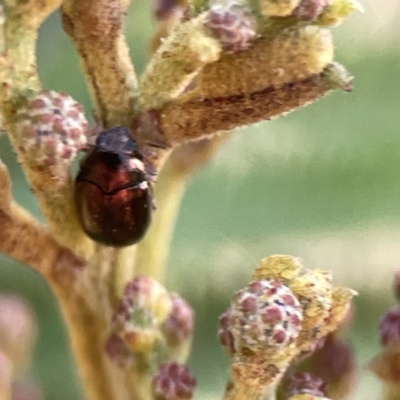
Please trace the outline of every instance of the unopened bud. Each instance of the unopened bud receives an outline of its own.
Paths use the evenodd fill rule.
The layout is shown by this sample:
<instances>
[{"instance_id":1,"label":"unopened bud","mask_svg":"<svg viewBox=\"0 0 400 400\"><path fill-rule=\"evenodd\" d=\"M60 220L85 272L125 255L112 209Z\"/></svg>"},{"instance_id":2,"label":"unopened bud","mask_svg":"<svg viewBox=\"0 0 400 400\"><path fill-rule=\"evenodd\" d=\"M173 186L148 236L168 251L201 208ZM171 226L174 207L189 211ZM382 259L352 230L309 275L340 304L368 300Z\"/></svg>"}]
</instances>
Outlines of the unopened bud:
<instances>
[{"instance_id":1,"label":"unopened bud","mask_svg":"<svg viewBox=\"0 0 400 400\"><path fill-rule=\"evenodd\" d=\"M219 318L219 324L218 335L220 342L225 348L227 352L231 355L233 355L235 351L234 343L234 339L230 328L229 323L231 312L231 308L229 307Z\"/></svg>"},{"instance_id":2,"label":"unopened bud","mask_svg":"<svg viewBox=\"0 0 400 400\"><path fill-rule=\"evenodd\" d=\"M125 369L131 367L134 361L134 356L133 352L127 344L122 338L115 334L111 334L106 344L105 350L108 355L113 362L121 368Z\"/></svg>"},{"instance_id":3,"label":"unopened bud","mask_svg":"<svg viewBox=\"0 0 400 400\"><path fill-rule=\"evenodd\" d=\"M226 5L216 4L212 5L208 12L206 20L206 24L218 38L226 50L234 53L248 49L256 37L256 20L249 9L236 3L229 3Z\"/></svg>"},{"instance_id":4,"label":"unopened bud","mask_svg":"<svg viewBox=\"0 0 400 400\"><path fill-rule=\"evenodd\" d=\"M293 15L294 15L301 19L306 20L315 20L323 11L330 4L330 0L301 0L297 8L293 11Z\"/></svg>"},{"instance_id":5,"label":"unopened bud","mask_svg":"<svg viewBox=\"0 0 400 400\"><path fill-rule=\"evenodd\" d=\"M234 339L234 345L237 351L241 349L249 349L254 352L270 347L281 348L290 344L297 338L301 329L302 317L301 307L299 302L290 289L277 280L261 280L259 281L253 281L246 289L239 291L236 295L231 307L231 315L229 319L230 328Z\"/></svg>"},{"instance_id":6,"label":"unopened bud","mask_svg":"<svg viewBox=\"0 0 400 400\"><path fill-rule=\"evenodd\" d=\"M178 345L189 338L192 335L194 323L194 313L192 308L188 302L175 293L171 294L172 307L171 311L162 328L164 334L169 345L174 346Z\"/></svg>"},{"instance_id":7,"label":"unopened bud","mask_svg":"<svg viewBox=\"0 0 400 400\"><path fill-rule=\"evenodd\" d=\"M388 311L381 320L379 327L380 333L380 339L383 346L390 347L400 347L400 307L398 307Z\"/></svg>"},{"instance_id":8,"label":"unopened bud","mask_svg":"<svg viewBox=\"0 0 400 400\"><path fill-rule=\"evenodd\" d=\"M357 368L352 347L333 334L329 334L326 339L323 346L312 355L310 361L312 371L318 374L328 385L328 391L329 397L336 399L346 399L351 395L354 389Z\"/></svg>"},{"instance_id":9,"label":"unopened bud","mask_svg":"<svg viewBox=\"0 0 400 400\"><path fill-rule=\"evenodd\" d=\"M37 94L18 110L17 117L17 128L20 138L20 151L31 163L35 163L38 169L47 169L54 177L62 179L66 177L69 171L69 167L79 150L85 147L87 141L86 134L88 127L88 123L84 115L82 106L66 93L44 90Z\"/></svg>"},{"instance_id":10,"label":"unopened bud","mask_svg":"<svg viewBox=\"0 0 400 400\"><path fill-rule=\"evenodd\" d=\"M171 362L162 365L153 380L152 384L155 400L188 400L192 399L196 385L196 379L192 374L187 366L175 362Z\"/></svg>"},{"instance_id":11,"label":"unopened bud","mask_svg":"<svg viewBox=\"0 0 400 400\"><path fill-rule=\"evenodd\" d=\"M166 320L170 314L172 309L172 302L169 293L155 280L149 277L144 276L140 276L135 278L127 284L122 298L113 319L112 331L123 339L133 351L140 352L146 352L160 336L160 327Z\"/></svg>"}]
</instances>

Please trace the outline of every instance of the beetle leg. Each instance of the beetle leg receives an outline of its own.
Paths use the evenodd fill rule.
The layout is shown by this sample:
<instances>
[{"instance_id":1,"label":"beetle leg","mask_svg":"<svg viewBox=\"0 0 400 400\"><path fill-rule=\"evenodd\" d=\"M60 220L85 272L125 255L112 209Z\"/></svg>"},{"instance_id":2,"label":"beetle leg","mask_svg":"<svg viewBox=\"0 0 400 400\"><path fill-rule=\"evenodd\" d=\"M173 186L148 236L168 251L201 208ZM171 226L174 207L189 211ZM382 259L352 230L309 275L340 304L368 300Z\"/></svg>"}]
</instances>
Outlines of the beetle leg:
<instances>
[{"instance_id":1,"label":"beetle leg","mask_svg":"<svg viewBox=\"0 0 400 400\"><path fill-rule=\"evenodd\" d=\"M153 161L156 157L156 152L153 150L147 147L146 147L142 150L143 158L143 162L145 167L145 171L147 176L147 179L151 181L151 182L155 182L157 180L157 176L158 172L156 167Z\"/></svg>"}]
</instances>

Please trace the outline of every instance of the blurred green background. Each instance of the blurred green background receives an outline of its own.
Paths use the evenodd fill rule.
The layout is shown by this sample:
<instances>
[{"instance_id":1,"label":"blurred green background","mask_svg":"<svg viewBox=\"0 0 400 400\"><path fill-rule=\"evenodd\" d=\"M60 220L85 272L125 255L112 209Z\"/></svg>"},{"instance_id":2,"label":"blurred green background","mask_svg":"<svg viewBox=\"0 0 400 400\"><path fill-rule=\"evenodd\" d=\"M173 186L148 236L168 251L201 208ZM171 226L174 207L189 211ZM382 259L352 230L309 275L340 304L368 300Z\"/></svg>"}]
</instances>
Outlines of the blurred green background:
<instances>
[{"instance_id":1,"label":"blurred green background","mask_svg":"<svg viewBox=\"0 0 400 400\"><path fill-rule=\"evenodd\" d=\"M395 303L390 291L392 274L400 265L400 26L398 22L400 7L398 0L363 0L367 13L355 15L334 31L337 61L342 63L356 76L354 93L337 92L306 108L279 119L239 131L208 165L194 177L188 188L179 217L171 251L167 285L169 289L178 291L194 305L197 315L193 354L190 361L199 381L198 399L216 399L221 397L227 374L228 361L216 340L217 317L227 306L233 292L246 284L258 259L274 253L292 254L303 258L306 267L332 269L336 283L350 286L361 293L356 300L356 316L348 337L356 348L360 367L378 350L377 325L382 312ZM64 327L53 296L45 282L37 274L5 257L0 258L0 291L22 294L34 305L39 319L40 336L34 359L34 372L41 382L48 400L66 400L82 398ZM65 90L85 105L88 115L92 109L75 50L60 26L60 16L57 11L44 25L41 31L38 51L40 74L46 89ZM148 40L154 29L147 0L134 0L126 20L126 27L132 57L139 72L143 71L148 55ZM1 156L12 172L15 198L35 214L39 215L37 204L26 183L6 137L1 136ZM354 399L378 398L379 382L364 370Z\"/></svg>"}]
</instances>

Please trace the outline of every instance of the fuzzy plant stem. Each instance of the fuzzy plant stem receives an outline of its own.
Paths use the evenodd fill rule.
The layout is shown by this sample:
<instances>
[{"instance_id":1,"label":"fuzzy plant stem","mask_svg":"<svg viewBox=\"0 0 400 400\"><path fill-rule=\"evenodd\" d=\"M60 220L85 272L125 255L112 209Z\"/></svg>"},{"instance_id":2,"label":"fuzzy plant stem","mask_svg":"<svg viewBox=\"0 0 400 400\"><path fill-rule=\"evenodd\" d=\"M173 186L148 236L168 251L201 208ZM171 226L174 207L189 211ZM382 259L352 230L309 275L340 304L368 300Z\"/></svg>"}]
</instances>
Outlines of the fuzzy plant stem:
<instances>
[{"instance_id":1,"label":"fuzzy plant stem","mask_svg":"<svg viewBox=\"0 0 400 400\"><path fill-rule=\"evenodd\" d=\"M69 35L76 46L91 94L97 108L96 112L101 123L105 127L111 127L121 125L128 125L134 111L134 96L137 90L137 80L134 68L129 56L129 50L123 32L124 18L129 2L124 0L99 0L88 2L66 0L63 4L62 10L63 24L65 30ZM135 245L119 251L113 270L113 287L116 294L120 293L123 286L134 274L134 265Z\"/></svg>"},{"instance_id":2,"label":"fuzzy plant stem","mask_svg":"<svg viewBox=\"0 0 400 400\"><path fill-rule=\"evenodd\" d=\"M400 385L396 384L386 384L383 390L382 396L382 400L400 400Z\"/></svg>"},{"instance_id":3,"label":"fuzzy plant stem","mask_svg":"<svg viewBox=\"0 0 400 400\"><path fill-rule=\"evenodd\" d=\"M5 6L4 43L5 52L0 56L0 79L2 83L0 90L0 103L4 125L23 165L25 174L41 205L42 210L50 225L52 231L64 245L81 254L90 252L92 246L83 233L74 217L71 182L67 180L61 185L54 186L54 178L45 173L41 173L19 150L24 144L23 140L18 133L17 126L18 121L17 112L29 98L40 90L40 84L36 69L35 46L39 27L44 18L56 8L60 2L50 0L42 2L37 1L23 2L15 2L13 6Z\"/></svg>"},{"instance_id":4,"label":"fuzzy plant stem","mask_svg":"<svg viewBox=\"0 0 400 400\"><path fill-rule=\"evenodd\" d=\"M137 81L133 65L129 57L129 50L124 36L122 32L124 18L129 1L123 0L97 0L93 1L65 0L62 7L62 15L64 28L74 42L82 62L82 66L93 98L96 104L98 115L104 127L112 127L118 125L128 125L133 113L133 100L137 85Z\"/></svg>"},{"instance_id":5,"label":"fuzzy plant stem","mask_svg":"<svg viewBox=\"0 0 400 400\"><path fill-rule=\"evenodd\" d=\"M157 202L157 207L152 224L144 240L139 243L137 247L135 266L135 271L136 275L145 274L159 280L163 280L173 232L177 216L185 190L187 183L194 172L210 159L226 142L230 136L226 131L209 139L203 139L199 141L186 144L174 150L166 162L159 176L155 194Z\"/></svg>"},{"instance_id":6,"label":"fuzzy plant stem","mask_svg":"<svg viewBox=\"0 0 400 400\"><path fill-rule=\"evenodd\" d=\"M224 400L276 400L275 391L276 393L276 386L271 384L268 388L264 388L261 392L257 385L251 386L246 385L240 382L236 381L232 386L228 388L225 394Z\"/></svg>"},{"instance_id":7,"label":"fuzzy plant stem","mask_svg":"<svg viewBox=\"0 0 400 400\"><path fill-rule=\"evenodd\" d=\"M9 233L10 240L3 242L2 251L39 270L52 287L58 299L71 338L72 346L84 381L87 394L91 400L145 400L137 390L141 384L137 380L133 386L130 373L120 369L111 362L105 353L104 348L115 301L115 296L112 290L113 267L117 259L115 250L96 245L86 237L76 222L72 199L73 189L69 179L62 185L56 185L52 179L29 162L25 162L24 155L19 154L24 170L50 224L49 236L43 228L23 210L14 204L8 194L9 204L1 204L4 217L4 226L10 226ZM16 2L5 8L4 47L6 51L1 58L1 67L2 95L1 108L4 124L11 137L16 149L20 149L15 110L33 94L40 90L40 84L36 70L35 45L38 29L43 19L58 6L59 2L33 1L27 2ZM8 190L9 183L3 173L2 187L4 192ZM18 230L23 229L24 235L15 244L15 238ZM79 253L82 259L58 244L62 244ZM54 233L57 237L58 243L51 237ZM32 250L25 253L23 248ZM32 251L40 248L40 253ZM114 114L110 111L110 119Z\"/></svg>"}]
</instances>

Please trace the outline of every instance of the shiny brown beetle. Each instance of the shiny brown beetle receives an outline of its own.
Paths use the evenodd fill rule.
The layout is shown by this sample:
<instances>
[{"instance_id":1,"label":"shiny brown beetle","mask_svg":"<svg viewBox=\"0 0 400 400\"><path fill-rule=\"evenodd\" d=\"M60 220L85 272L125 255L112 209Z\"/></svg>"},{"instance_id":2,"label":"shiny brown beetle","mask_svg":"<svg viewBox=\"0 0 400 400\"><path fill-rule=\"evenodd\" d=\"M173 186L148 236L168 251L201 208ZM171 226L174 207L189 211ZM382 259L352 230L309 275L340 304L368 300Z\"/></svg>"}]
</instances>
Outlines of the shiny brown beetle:
<instances>
[{"instance_id":1,"label":"shiny brown beetle","mask_svg":"<svg viewBox=\"0 0 400 400\"><path fill-rule=\"evenodd\" d=\"M130 135L129 129L124 127L117 127L101 132L97 138L95 146L82 161L75 185L75 202L78 215L84 231L94 240L103 244L113 246L127 246L138 242L145 234L151 221L153 202L152 189L149 175L146 170L144 157L138 148L138 144Z\"/></svg>"}]
</instances>

